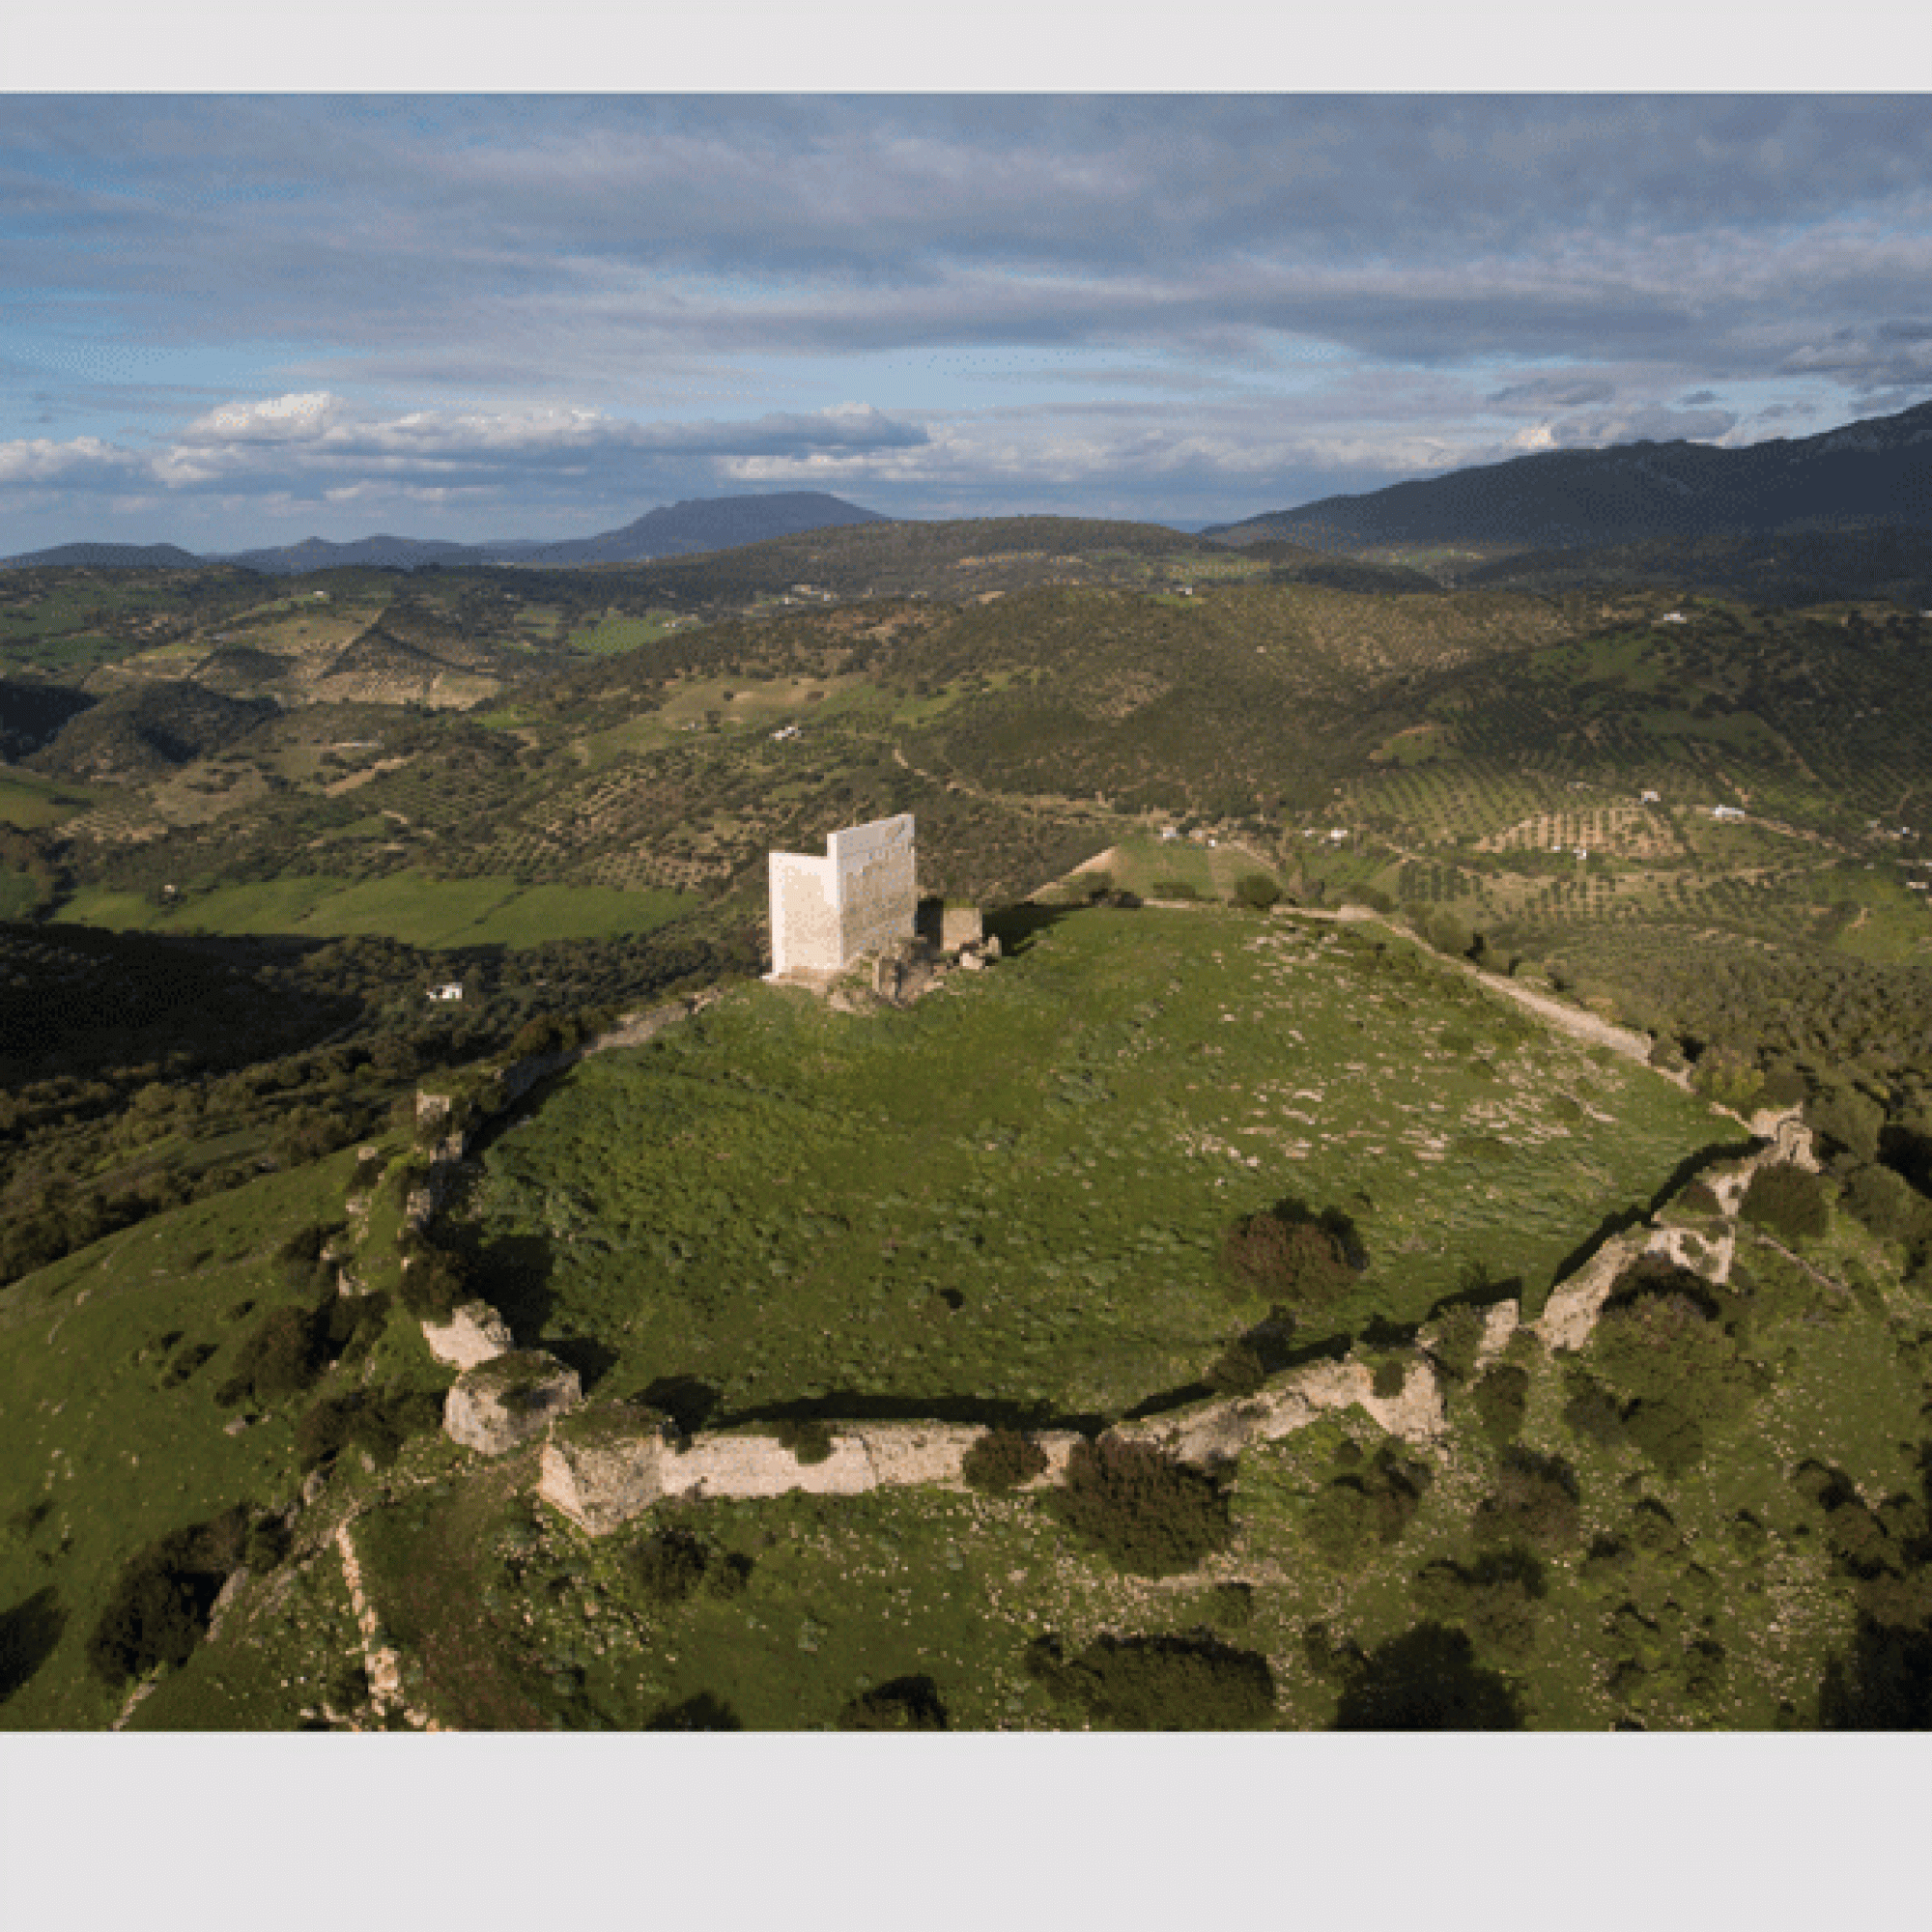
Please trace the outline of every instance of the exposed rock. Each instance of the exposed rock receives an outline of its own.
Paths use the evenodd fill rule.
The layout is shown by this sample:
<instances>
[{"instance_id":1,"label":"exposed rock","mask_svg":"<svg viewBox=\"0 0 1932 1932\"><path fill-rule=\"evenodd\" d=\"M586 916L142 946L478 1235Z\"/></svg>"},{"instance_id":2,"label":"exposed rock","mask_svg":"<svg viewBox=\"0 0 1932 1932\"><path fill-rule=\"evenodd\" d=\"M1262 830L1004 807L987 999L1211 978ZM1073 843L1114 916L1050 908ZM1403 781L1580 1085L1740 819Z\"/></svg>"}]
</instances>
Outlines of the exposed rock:
<instances>
[{"instance_id":1,"label":"exposed rock","mask_svg":"<svg viewBox=\"0 0 1932 1932\"><path fill-rule=\"evenodd\" d=\"M439 1360L467 1371L509 1352L515 1343L501 1317L486 1302L475 1300L457 1306L448 1324L421 1323L422 1333L431 1351Z\"/></svg>"},{"instance_id":2,"label":"exposed rock","mask_svg":"<svg viewBox=\"0 0 1932 1932\"><path fill-rule=\"evenodd\" d=\"M976 952L963 952L957 962L960 970L970 972L980 972L985 969L985 961Z\"/></svg>"},{"instance_id":3,"label":"exposed rock","mask_svg":"<svg viewBox=\"0 0 1932 1932\"><path fill-rule=\"evenodd\" d=\"M676 1452L660 1416L632 1404L609 1404L579 1409L554 1425L542 1453L538 1494L592 1535L600 1535L637 1518L664 1495L662 1464Z\"/></svg>"},{"instance_id":4,"label":"exposed rock","mask_svg":"<svg viewBox=\"0 0 1932 1932\"><path fill-rule=\"evenodd\" d=\"M834 1435L832 1455L820 1463L805 1463L774 1437L755 1435L696 1436L684 1453L667 1460L661 1466L666 1495L768 1497L793 1492L855 1495L877 1487L871 1462L862 1437L846 1433Z\"/></svg>"},{"instance_id":5,"label":"exposed rock","mask_svg":"<svg viewBox=\"0 0 1932 1932\"><path fill-rule=\"evenodd\" d=\"M957 907L948 906L942 916L939 943L942 951L954 953L965 948L979 945L983 937L983 924L980 910L977 907Z\"/></svg>"},{"instance_id":6,"label":"exposed rock","mask_svg":"<svg viewBox=\"0 0 1932 1932\"><path fill-rule=\"evenodd\" d=\"M544 1434L553 1419L582 1402L579 1374L541 1350L518 1350L499 1355L464 1373L445 1398L444 1429L452 1439L484 1455L499 1455Z\"/></svg>"}]
</instances>

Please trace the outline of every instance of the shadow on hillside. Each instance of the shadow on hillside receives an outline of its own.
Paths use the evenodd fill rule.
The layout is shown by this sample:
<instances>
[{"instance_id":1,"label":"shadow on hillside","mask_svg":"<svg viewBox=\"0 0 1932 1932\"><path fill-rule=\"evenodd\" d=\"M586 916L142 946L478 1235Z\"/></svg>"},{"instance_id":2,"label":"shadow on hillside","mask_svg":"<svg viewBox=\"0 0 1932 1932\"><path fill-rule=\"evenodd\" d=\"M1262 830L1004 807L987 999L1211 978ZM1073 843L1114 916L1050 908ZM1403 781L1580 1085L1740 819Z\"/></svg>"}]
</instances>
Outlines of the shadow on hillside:
<instances>
[{"instance_id":1,"label":"shadow on hillside","mask_svg":"<svg viewBox=\"0 0 1932 1932\"><path fill-rule=\"evenodd\" d=\"M868 1422L931 1421L1029 1431L1071 1431L1094 1436L1109 1426L1110 1417L1090 1413L1062 1414L1047 1404L975 1397L944 1397L881 1395L837 1388L821 1398L792 1400L714 1413L706 1426L716 1429L788 1421Z\"/></svg>"},{"instance_id":2,"label":"shadow on hillside","mask_svg":"<svg viewBox=\"0 0 1932 1932\"><path fill-rule=\"evenodd\" d=\"M0 1702L2 1706L33 1678L57 1647L68 1618L51 1584L40 1590L0 1616Z\"/></svg>"},{"instance_id":3,"label":"shadow on hillside","mask_svg":"<svg viewBox=\"0 0 1932 1932\"><path fill-rule=\"evenodd\" d=\"M1523 1717L1518 1696L1503 1677L1477 1664L1470 1640L1464 1633L1436 1623L1422 1623L1356 1660L1349 1671L1332 1728L1340 1730L1399 1731L1494 1731L1521 1729Z\"/></svg>"},{"instance_id":4,"label":"shadow on hillside","mask_svg":"<svg viewBox=\"0 0 1932 1932\"><path fill-rule=\"evenodd\" d=\"M1562 1283L1587 1264L1607 1242L1656 1214L1689 1183L1709 1168L1761 1151L1767 1143L1753 1138L1740 1142L1713 1143L1683 1158L1644 1205L1634 1205L1605 1216L1585 1241L1559 1263L1552 1276L1552 1287Z\"/></svg>"},{"instance_id":5,"label":"shadow on hillside","mask_svg":"<svg viewBox=\"0 0 1932 1932\"><path fill-rule=\"evenodd\" d=\"M1003 955L1014 957L1025 952L1038 934L1069 919L1091 910L1087 904L1046 905L1024 901L987 911L983 917L983 928L987 935L999 938Z\"/></svg>"}]
</instances>

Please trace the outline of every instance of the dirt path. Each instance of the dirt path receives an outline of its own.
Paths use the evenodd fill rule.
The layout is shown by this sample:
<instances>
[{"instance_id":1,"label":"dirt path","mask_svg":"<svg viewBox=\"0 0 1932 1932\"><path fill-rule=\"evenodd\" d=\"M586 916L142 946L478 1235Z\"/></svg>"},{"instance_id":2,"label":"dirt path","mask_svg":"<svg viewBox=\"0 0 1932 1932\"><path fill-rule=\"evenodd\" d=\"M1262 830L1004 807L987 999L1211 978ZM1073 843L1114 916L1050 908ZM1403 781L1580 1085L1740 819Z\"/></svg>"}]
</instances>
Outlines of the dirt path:
<instances>
[{"instance_id":1,"label":"dirt path","mask_svg":"<svg viewBox=\"0 0 1932 1932\"><path fill-rule=\"evenodd\" d=\"M1651 1039L1644 1034L1619 1026L1549 995L1539 993L1511 980L1489 974L1469 962L1435 954L1417 938L1367 907L1347 906L1332 912L1301 907L1289 916L1341 923L1372 923L1436 958L1440 964L1453 968L1490 991L1512 1000L1551 1026L1588 1043L1597 1044L1646 1066L1689 1092L1689 1074L1650 1065Z\"/></svg>"}]
</instances>

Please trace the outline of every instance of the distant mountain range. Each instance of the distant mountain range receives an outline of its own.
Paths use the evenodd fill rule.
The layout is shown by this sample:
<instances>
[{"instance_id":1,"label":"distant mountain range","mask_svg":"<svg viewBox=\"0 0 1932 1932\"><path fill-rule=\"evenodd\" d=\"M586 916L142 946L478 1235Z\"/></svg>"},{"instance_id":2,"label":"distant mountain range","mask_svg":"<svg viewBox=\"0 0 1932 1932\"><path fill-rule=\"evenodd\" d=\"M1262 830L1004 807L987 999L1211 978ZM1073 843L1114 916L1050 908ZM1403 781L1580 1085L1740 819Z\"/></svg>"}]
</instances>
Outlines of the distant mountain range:
<instances>
[{"instance_id":1,"label":"distant mountain range","mask_svg":"<svg viewBox=\"0 0 1932 1932\"><path fill-rule=\"evenodd\" d=\"M1331 551L1405 542L1463 542L1560 548L1872 525L1932 527L1932 402L1888 416L1862 420L1814 437L1725 449L1680 440L1538 453L1358 496L1341 496L1205 529L1202 534L1237 546L1281 539Z\"/></svg>"},{"instance_id":2,"label":"distant mountain range","mask_svg":"<svg viewBox=\"0 0 1932 1932\"><path fill-rule=\"evenodd\" d=\"M620 528L579 539L556 541L514 539L477 545L380 534L346 544L312 538L288 546L199 556L168 544L148 546L81 542L0 559L0 566L187 569L226 563L275 576L352 566L415 569L428 565L523 564L547 567L652 560L727 549L819 528L891 521L880 514L823 493L795 492L691 500L652 510Z\"/></svg>"}]
</instances>

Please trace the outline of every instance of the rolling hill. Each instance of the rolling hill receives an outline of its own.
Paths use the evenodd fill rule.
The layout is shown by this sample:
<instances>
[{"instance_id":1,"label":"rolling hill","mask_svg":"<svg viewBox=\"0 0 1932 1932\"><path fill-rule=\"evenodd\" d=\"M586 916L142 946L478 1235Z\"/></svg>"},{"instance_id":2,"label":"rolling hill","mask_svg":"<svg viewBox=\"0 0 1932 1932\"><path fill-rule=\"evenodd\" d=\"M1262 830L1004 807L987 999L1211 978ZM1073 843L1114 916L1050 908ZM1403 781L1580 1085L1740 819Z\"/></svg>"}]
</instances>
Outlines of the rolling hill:
<instances>
[{"instance_id":1,"label":"rolling hill","mask_svg":"<svg viewBox=\"0 0 1932 1932\"><path fill-rule=\"evenodd\" d=\"M1932 402L1804 439L1776 439L1735 450L1681 441L1542 452L1356 496L1341 496L1208 528L1204 533L1233 545L1285 539L1321 549L1453 542L1530 548L1575 548L1751 532L1810 530L1861 524L1932 527Z\"/></svg>"}]
</instances>

